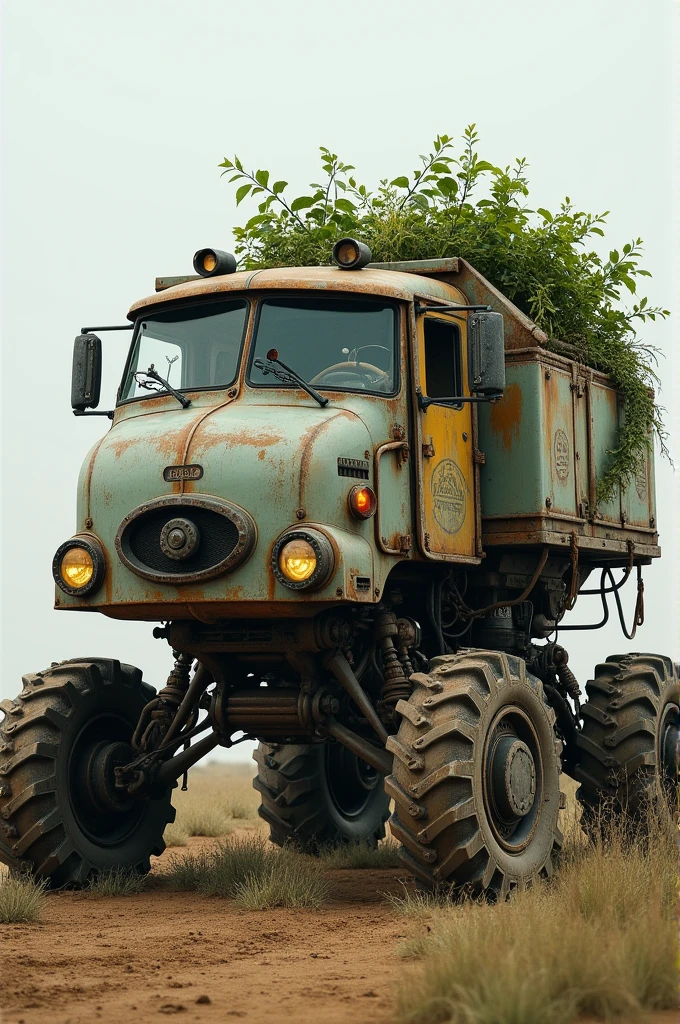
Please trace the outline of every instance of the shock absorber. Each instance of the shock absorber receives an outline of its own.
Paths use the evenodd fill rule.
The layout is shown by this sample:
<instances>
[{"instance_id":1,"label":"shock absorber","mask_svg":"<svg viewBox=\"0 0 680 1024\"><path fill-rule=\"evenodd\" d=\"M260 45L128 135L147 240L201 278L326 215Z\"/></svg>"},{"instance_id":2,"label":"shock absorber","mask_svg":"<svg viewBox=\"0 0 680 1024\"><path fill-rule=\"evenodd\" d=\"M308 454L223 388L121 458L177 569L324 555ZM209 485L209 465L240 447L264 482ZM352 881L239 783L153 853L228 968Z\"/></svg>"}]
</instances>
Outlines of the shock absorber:
<instances>
[{"instance_id":1,"label":"shock absorber","mask_svg":"<svg viewBox=\"0 0 680 1024\"><path fill-rule=\"evenodd\" d=\"M133 749L142 752L152 750L160 744L172 722L189 686L189 673L193 659L192 655L173 651L175 662L165 685L153 700L144 707L132 740Z\"/></svg>"},{"instance_id":2,"label":"shock absorber","mask_svg":"<svg viewBox=\"0 0 680 1024\"><path fill-rule=\"evenodd\" d=\"M407 678L413 671L408 655L408 648L400 637L397 619L393 612L383 609L377 613L374 625L374 635L376 644L382 655L384 680L381 692L381 702L389 711L389 717L392 717L394 708L400 699L408 700L412 690ZM395 646L395 638L399 641L400 651Z\"/></svg>"}]
</instances>

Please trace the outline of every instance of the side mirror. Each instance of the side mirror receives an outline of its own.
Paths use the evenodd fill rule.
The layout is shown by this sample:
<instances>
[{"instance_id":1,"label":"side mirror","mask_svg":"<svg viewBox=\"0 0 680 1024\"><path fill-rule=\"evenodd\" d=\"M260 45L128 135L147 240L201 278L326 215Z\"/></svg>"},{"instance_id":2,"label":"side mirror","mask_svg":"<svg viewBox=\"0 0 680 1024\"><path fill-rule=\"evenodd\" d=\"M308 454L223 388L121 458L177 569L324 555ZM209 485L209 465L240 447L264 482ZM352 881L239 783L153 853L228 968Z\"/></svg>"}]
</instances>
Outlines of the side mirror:
<instances>
[{"instance_id":1,"label":"side mirror","mask_svg":"<svg viewBox=\"0 0 680 1024\"><path fill-rule=\"evenodd\" d=\"M504 322L502 314L488 311L473 313L468 320L468 343L469 389L472 394L492 397L501 395L505 388L505 367Z\"/></svg>"},{"instance_id":2,"label":"side mirror","mask_svg":"<svg viewBox=\"0 0 680 1024\"><path fill-rule=\"evenodd\" d=\"M102 352L101 339L92 333L78 335L75 339L73 352L71 398L72 409L77 412L83 412L86 408L94 409L99 405L102 373Z\"/></svg>"}]
</instances>

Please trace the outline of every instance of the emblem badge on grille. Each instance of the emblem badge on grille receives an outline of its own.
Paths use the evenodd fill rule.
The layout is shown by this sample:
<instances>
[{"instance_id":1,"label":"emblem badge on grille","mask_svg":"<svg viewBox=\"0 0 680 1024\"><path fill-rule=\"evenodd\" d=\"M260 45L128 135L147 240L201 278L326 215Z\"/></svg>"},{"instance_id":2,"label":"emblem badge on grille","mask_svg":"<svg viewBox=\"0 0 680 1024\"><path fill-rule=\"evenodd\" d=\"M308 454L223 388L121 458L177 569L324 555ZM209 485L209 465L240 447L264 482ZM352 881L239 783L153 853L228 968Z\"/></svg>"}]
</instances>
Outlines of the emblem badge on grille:
<instances>
[{"instance_id":1,"label":"emblem badge on grille","mask_svg":"<svg viewBox=\"0 0 680 1024\"><path fill-rule=\"evenodd\" d=\"M163 477L166 482L178 482L202 479L203 475L203 467L198 464L189 465L167 466L163 471Z\"/></svg>"}]
</instances>

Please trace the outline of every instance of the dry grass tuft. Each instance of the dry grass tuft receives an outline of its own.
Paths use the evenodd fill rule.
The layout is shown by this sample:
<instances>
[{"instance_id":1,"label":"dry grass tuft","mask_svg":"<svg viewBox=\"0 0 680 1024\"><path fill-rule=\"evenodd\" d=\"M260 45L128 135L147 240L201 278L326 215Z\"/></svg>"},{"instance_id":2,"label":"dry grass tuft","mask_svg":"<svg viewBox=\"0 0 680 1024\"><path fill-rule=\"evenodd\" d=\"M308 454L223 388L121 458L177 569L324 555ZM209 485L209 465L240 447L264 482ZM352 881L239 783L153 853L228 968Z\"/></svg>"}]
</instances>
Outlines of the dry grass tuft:
<instances>
[{"instance_id":1,"label":"dry grass tuft","mask_svg":"<svg viewBox=\"0 0 680 1024\"><path fill-rule=\"evenodd\" d=\"M163 837L167 847L187 847L189 835L187 830L176 822L173 822L166 826Z\"/></svg>"},{"instance_id":2,"label":"dry grass tuft","mask_svg":"<svg viewBox=\"0 0 680 1024\"><path fill-rule=\"evenodd\" d=\"M279 854L275 858L265 873L259 876L251 873L241 882L236 885L234 898L236 903L244 909L251 910L265 910L277 907L284 907L298 909L319 909L327 903L331 890L330 884L317 865L312 864L302 859Z\"/></svg>"},{"instance_id":3,"label":"dry grass tuft","mask_svg":"<svg viewBox=\"0 0 680 1024\"><path fill-rule=\"evenodd\" d=\"M118 867L105 870L100 872L89 880L86 891L93 895L103 897L113 897L135 895L139 894L147 888L148 876L137 873L134 869Z\"/></svg>"},{"instance_id":4,"label":"dry grass tuft","mask_svg":"<svg viewBox=\"0 0 680 1024\"><path fill-rule=\"evenodd\" d=\"M422 965L411 971L398 996L398 1019L405 1024L503 1024L569 1024L583 1014L607 1017L673 1007L677 994L675 900L677 857L672 829L651 812L643 830L636 833L620 822L609 823L590 841L574 830L567 837L560 866L552 881L518 894L502 905L468 904L432 907L428 934L415 936L400 951L402 955L425 956Z\"/></svg>"},{"instance_id":5,"label":"dry grass tuft","mask_svg":"<svg viewBox=\"0 0 680 1024\"><path fill-rule=\"evenodd\" d=\"M46 882L37 882L28 877L20 876L11 873L0 877L0 924L35 923L41 920L45 902Z\"/></svg>"},{"instance_id":6,"label":"dry grass tuft","mask_svg":"<svg viewBox=\"0 0 680 1024\"><path fill-rule=\"evenodd\" d=\"M184 891L194 891L207 896L216 896L234 899L248 909L264 909L275 906L302 907L317 907L326 902L331 888L317 866L293 851L276 849L270 846L262 836L253 835L233 840L224 840L211 849L190 853L183 857L172 856L168 872L163 876L171 888Z\"/></svg>"},{"instance_id":7,"label":"dry grass tuft","mask_svg":"<svg viewBox=\"0 0 680 1024\"><path fill-rule=\"evenodd\" d=\"M259 797L253 789L251 776L230 777L216 769L208 768L204 770L195 769L190 773L188 791L183 793L180 788L173 792L173 803L178 813L174 825L176 835L215 837L222 837L230 834L236 822L252 821L257 818Z\"/></svg>"},{"instance_id":8,"label":"dry grass tuft","mask_svg":"<svg viewBox=\"0 0 680 1024\"><path fill-rule=\"evenodd\" d=\"M398 845L390 840L384 840L374 847L366 843L356 843L327 847L321 851L321 859L325 867L333 869L368 869L377 870L401 867L398 855Z\"/></svg>"}]
</instances>

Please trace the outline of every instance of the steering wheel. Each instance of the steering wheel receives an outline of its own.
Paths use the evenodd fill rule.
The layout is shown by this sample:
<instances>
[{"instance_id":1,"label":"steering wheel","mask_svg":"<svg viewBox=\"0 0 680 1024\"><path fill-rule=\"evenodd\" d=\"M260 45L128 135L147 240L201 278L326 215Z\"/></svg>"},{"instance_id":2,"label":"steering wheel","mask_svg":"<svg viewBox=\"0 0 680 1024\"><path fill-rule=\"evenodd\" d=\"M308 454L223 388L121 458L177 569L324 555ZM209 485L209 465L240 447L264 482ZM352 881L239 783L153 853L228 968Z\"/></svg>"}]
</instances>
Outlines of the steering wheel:
<instances>
[{"instance_id":1,"label":"steering wheel","mask_svg":"<svg viewBox=\"0 0 680 1024\"><path fill-rule=\"evenodd\" d=\"M334 386L341 386L343 379L328 380L331 375L339 374L343 378L348 374L354 376L366 379L369 384L373 385L380 384L387 390L390 381L389 374L372 364L362 362L346 361L331 365L312 378L309 383L316 386L321 386L325 383Z\"/></svg>"}]
</instances>

